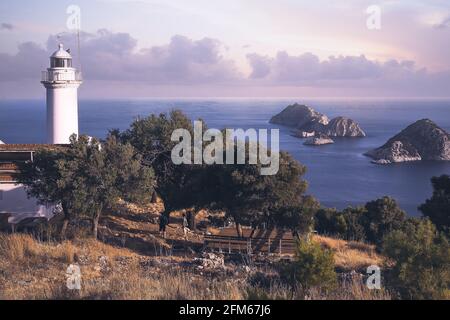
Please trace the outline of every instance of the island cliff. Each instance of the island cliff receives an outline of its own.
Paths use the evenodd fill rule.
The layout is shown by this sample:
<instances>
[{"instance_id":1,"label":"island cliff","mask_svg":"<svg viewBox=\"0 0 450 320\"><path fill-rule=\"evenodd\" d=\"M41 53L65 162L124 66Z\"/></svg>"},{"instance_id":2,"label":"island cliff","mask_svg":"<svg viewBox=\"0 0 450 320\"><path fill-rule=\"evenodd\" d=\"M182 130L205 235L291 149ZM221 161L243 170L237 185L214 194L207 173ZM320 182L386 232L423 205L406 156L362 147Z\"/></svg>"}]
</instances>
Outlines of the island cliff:
<instances>
[{"instance_id":1,"label":"island cliff","mask_svg":"<svg viewBox=\"0 0 450 320\"><path fill-rule=\"evenodd\" d=\"M270 123L282 125L295 128L293 135L300 138L311 137L320 134L336 137L364 137L365 133L355 121L351 119L343 117L337 117L331 120L326 116L305 105L301 105L296 103L297 104L290 105L278 114L271 118Z\"/></svg>"},{"instance_id":2,"label":"island cliff","mask_svg":"<svg viewBox=\"0 0 450 320\"><path fill-rule=\"evenodd\" d=\"M415 122L390 139L381 147L369 151L364 154L374 159L373 162L379 164L385 164L410 161L429 160L450 160L450 135L443 129L438 126L432 121L428 119L423 119Z\"/></svg>"}]
</instances>

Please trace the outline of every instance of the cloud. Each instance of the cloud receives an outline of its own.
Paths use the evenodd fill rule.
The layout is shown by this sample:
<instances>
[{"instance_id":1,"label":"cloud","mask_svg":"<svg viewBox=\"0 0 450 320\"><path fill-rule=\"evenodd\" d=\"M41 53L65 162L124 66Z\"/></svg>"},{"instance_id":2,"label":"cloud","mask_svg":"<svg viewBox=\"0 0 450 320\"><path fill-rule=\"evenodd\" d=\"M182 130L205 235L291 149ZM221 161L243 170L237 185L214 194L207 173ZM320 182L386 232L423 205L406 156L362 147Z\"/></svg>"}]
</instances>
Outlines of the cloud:
<instances>
[{"instance_id":1,"label":"cloud","mask_svg":"<svg viewBox=\"0 0 450 320\"><path fill-rule=\"evenodd\" d=\"M95 33L82 33L80 39L80 47L82 68L85 78L91 80L120 81L142 81L157 84L194 84L217 83L236 80L242 77L237 70L233 61L225 59L222 54L223 46L220 41L209 38L195 40L179 35L173 36L168 44L160 46L138 49L136 40L127 33L116 33L103 29ZM75 58L78 54L76 36L67 34L58 37L50 35L45 49L33 42L22 43L18 48L18 53L14 55L0 54L0 75L3 80L16 80L35 77L47 67L49 55L56 50L58 42L63 42L66 48L71 48L72 54Z\"/></svg>"},{"instance_id":2,"label":"cloud","mask_svg":"<svg viewBox=\"0 0 450 320\"><path fill-rule=\"evenodd\" d=\"M15 55L11 55L3 53L0 53L0 73L1 81L12 81L24 79L35 79L39 77L43 64L47 63L49 55L45 49L33 42L26 42L18 45L18 51ZM42 63L38 64L40 60Z\"/></svg>"},{"instance_id":3,"label":"cloud","mask_svg":"<svg viewBox=\"0 0 450 320\"><path fill-rule=\"evenodd\" d=\"M440 23L434 25L435 28L438 29L444 29L448 27L450 27L450 16L447 16L447 17L443 19Z\"/></svg>"},{"instance_id":4,"label":"cloud","mask_svg":"<svg viewBox=\"0 0 450 320\"><path fill-rule=\"evenodd\" d=\"M92 83L82 89L94 94L104 94L114 87L114 95L127 97L164 94L173 96L175 87L181 95L188 96L190 91L199 96L213 92L218 95L229 96L233 94L259 96L283 94L288 95L296 95L300 91L308 90L325 95L339 94L381 96L387 95L406 96L447 96L450 91L450 71L445 71L432 73L425 69L417 67L414 61L393 59L385 61L372 60L364 56L340 55L322 59L312 53L292 55L283 50L273 56L263 55L255 52L246 55L250 70L247 76L239 70L235 61L226 57L226 47L220 40L209 38L196 40L176 34L166 44L142 48L138 47L137 40L127 33L118 33L102 29L94 33L82 33L80 38L82 70L86 81ZM48 58L57 47L58 42L63 42L66 48L71 48L76 67L78 61L77 38L72 34L63 34L62 37L50 36L44 46L31 42L21 43L16 54L0 53L0 96L7 96L13 93L15 97L24 92L40 92L41 86L37 80L41 71L48 67ZM13 92L7 88L14 88L14 81L20 89L25 80L33 84L34 88Z\"/></svg>"},{"instance_id":5,"label":"cloud","mask_svg":"<svg viewBox=\"0 0 450 320\"><path fill-rule=\"evenodd\" d=\"M251 54L248 54L247 57L248 60L252 69L252 71L250 75L250 78L254 79L258 79L266 77L270 72L271 70L271 60L269 57L260 55L259 55L255 53Z\"/></svg>"},{"instance_id":6,"label":"cloud","mask_svg":"<svg viewBox=\"0 0 450 320\"><path fill-rule=\"evenodd\" d=\"M15 28L14 27L12 24L8 23L1 23L0 26L0 30L4 30L11 31Z\"/></svg>"},{"instance_id":7,"label":"cloud","mask_svg":"<svg viewBox=\"0 0 450 320\"><path fill-rule=\"evenodd\" d=\"M296 56L289 55L287 52L281 51L274 57L270 57L259 55L255 53L246 56L252 69L250 78L264 79L268 84L310 86L328 86L354 83L358 86L362 83L367 83L371 82L375 85L378 81L378 86L382 86L383 81L392 81L409 83L415 80L425 78L428 74L426 69L418 69L413 61L405 60L406 61L389 60L385 62L381 62L367 59L364 55L356 56L332 56L325 60L320 61L319 57L311 53L306 53Z\"/></svg>"},{"instance_id":8,"label":"cloud","mask_svg":"<svg viewBox=\"0 0 450 320\"><path fill-rule=\"evenodd\" d=\"M222 54L223 46L220 41L209 38L205 38L198 40L193 40L184 36L178 35L173 36L168 44L160 46L155 46L138 50L137 41L127 33L115 33L105 30L100 30L95 34L83 34L81 38L81 60L86 77L94 80L139 81L161 84L188 84L217 83L237 79L239 75L233 61L225 59ZM73 49L77 47L76 43L73 38L61 39ZM54 48L58 40L52 36L48 41L48 48Z\"/></svg>"}]
</instances>

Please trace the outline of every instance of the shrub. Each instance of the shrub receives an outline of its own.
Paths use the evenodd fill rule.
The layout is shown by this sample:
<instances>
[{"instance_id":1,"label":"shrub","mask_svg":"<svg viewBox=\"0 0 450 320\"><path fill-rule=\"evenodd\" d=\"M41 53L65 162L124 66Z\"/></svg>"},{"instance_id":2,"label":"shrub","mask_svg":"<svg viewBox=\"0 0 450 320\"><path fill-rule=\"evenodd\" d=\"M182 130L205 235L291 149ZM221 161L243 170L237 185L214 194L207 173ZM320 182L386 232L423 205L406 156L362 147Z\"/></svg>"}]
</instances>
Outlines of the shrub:
<instances>
[{"instance_id":1,"label":"shrub","mask_svg":"<svg viewBox=\"0 0 450 320\"><path fill-rule=\"evenodd\" d=\"M383 197L383 198L368 202L365 206L366 211L362 217L362 224L365 230L366 238L370 242L380 245L384 236L391 232L402 228L406 219L406 213L399 208L395 200L389 197Z\"/></svg>"},{"instance_id":2,"label":"shrub","mask_svg":"<svg viewBox=\"0 0 450 320\"><path fill-rule=\"evenodd\" d=\"M431 180L433 188L433 194L431 198L426 200L426 202L419 207L419 210L435 224L438 230L445 232L448 237L450 233L450 176L446 175L443 175L439 177L433 177Z\"/></svg>"},{"instance_id":3,"label":"shrub","mask_svg":"<svg viewBox=\"0 0 450 320\"><path fill-rule=\"evenodd\" d=\"M334 267L334 256L331 250L322 248L319 244L312 241L299 241L296 250L295 262L282 266L280 274L282 279L294 287L299 285L305 290L315 287L318 287L324 290L327 290L335 288L337 283L337 276Z\"/></svg>"},{"instance_id":4,"label":"shrub","mask_svg":"<svg viewBox=\"0 0 450 320\"><path fill-rule=\"evenodd\" d=\"M388 284L398 291L401 297L405 299L450 299L450 247L448 241L444 236L437 233L434 225L428 219L415 223L407 223L403 229L394 231L387 235L383 243L383 253L394 261L395 265L390 272L387 278Z\"/></svg>"},{"instance_id":5,"label":"shrub","mask_svg":"<svg viewBox=\"0 0 450 320\"><path fill-rule=\"evenodd\" d=\"M340 213L334 208L322 208L318 210L315 216L315 228L318 233L322 234L339 235L342 231L342 227L338 226L336 219L336 216Z\"/></svg>"},{"instance_id":6,"label":"shrub","mask_svg":"<svg viewBox=\"0 0 450 320\"><path fill-rule=\"evenodd\" d=\"M365 208L359 207L355 208L349 207L340 212L335 209L320 209L315 216L315 229L321 234L330 234L346 240L352 240L363 241L365 238L365 230L361 222L361 218L365 212Z\"/></svg>"}]
</instances>

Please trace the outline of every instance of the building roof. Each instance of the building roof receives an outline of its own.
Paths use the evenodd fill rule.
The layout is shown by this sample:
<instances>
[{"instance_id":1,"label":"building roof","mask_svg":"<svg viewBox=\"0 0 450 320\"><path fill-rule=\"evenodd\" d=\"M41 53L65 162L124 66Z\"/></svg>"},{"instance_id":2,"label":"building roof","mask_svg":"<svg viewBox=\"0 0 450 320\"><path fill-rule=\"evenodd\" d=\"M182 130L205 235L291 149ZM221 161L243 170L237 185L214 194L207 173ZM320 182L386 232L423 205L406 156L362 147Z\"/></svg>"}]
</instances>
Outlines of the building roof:
<instances>
[{"instance_id":1,"label":"building roof","mask_svg":"<svg viewBox=\"0 0 450 320\"><path fill-rule=\"evenodd\" d=\"M4 151L13 152L33 152L40 149L46 149L55 150L64 147L64 145L44 144L0 144L0 152Z\"/></svg>"},{"instance_id":2,"label":"building roof","mask_svg":"<svg viewBox=\"0 0 450 320\"><path fill-rule=\"evenodd\" d=\"M52 58L72 59L72 57L68 51L64 50L63 44L60 43L59 45L59 49L52 54L51 57Z\"/></svg>"}]
</instances>

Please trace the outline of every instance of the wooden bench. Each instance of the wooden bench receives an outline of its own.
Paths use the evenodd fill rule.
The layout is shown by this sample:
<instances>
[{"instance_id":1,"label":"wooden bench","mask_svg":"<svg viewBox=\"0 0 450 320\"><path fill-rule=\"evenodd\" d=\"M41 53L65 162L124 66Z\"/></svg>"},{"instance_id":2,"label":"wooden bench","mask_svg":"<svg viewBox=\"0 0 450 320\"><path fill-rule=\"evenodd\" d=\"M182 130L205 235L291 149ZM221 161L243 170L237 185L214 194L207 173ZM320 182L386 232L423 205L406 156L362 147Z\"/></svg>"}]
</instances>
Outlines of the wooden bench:
<instances>
[{"instance_id":1,"label":"wooden bench","mask_svg":"<svg viewBox=\"0 0 450 320\"><path fill-rule=\"evenodd\" d=\"M238 237L236 231L231 228L225 228L217 235L205 235L204 238L205 247L212 250L230 254L235 253L255 254L259 253L285 255L286 254L294 254L295 252L296 242L291 233L272 230L255 230L252 235L250 229L243 229L243 237Z\"/></svg>"}]
</instances>

